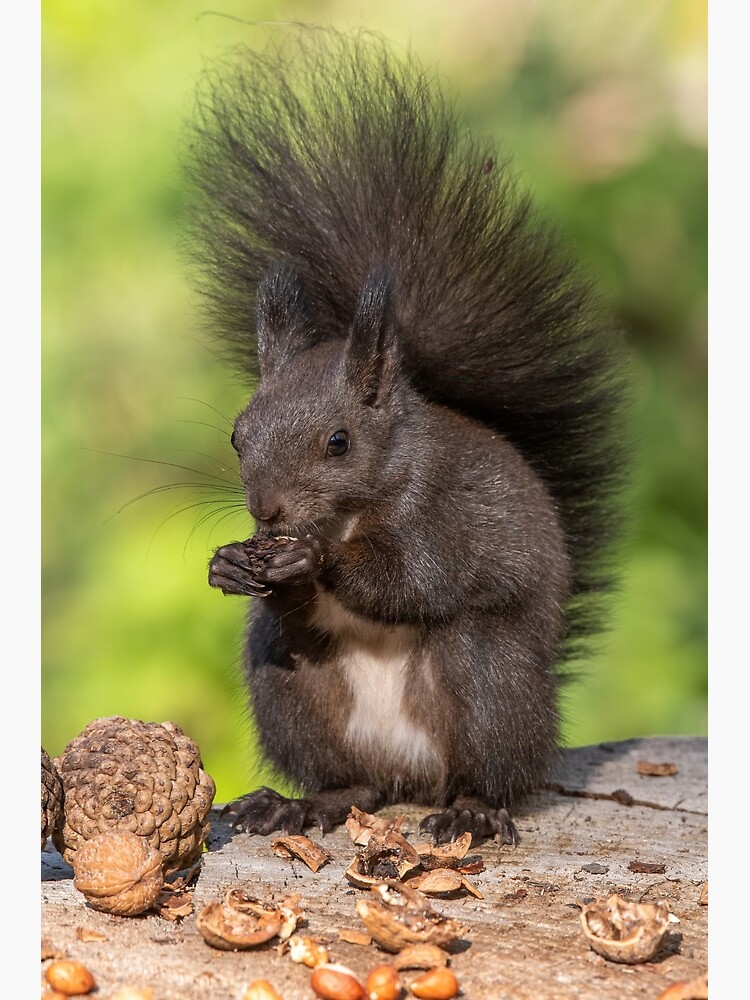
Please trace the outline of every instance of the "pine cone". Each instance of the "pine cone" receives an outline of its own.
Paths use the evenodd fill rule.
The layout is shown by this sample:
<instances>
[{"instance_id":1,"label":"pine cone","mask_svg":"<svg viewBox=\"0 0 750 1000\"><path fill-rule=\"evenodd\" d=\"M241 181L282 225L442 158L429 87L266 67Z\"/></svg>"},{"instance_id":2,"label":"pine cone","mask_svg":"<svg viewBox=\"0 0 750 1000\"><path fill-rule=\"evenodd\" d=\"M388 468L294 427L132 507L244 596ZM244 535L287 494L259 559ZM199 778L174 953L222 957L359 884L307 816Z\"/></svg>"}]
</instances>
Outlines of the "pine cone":
<instances>
[{"instance_id":1,"label":"pine cone","mask_svg":"<svg viewBox=\"0 0 750 1000\"><path fill-rule=\"evenodd\" d=\"M44 849L47 839L52 835L62 819L63 801L63 787L59 776L54 764L45 750L41 747L41 849Z\"/></svg>"},{"instance_id":2,"label":"pine cone","mask_svg":"<svg viewBox=\"0 0 750 1000\"><path fill-rule=\"evenodd\" d=\"M54 843L67 862L72 864L76 851L83 843L96 835L114 830L126 830L142 837L164 856L164 875L188 867L199 858L209 829L207 818L215 793L215 783L204 770L197 745L174 723L148 723L116 716L92 721L55 761L65 792L64 822L53 836Z\"/></svg>"}]
</instances>

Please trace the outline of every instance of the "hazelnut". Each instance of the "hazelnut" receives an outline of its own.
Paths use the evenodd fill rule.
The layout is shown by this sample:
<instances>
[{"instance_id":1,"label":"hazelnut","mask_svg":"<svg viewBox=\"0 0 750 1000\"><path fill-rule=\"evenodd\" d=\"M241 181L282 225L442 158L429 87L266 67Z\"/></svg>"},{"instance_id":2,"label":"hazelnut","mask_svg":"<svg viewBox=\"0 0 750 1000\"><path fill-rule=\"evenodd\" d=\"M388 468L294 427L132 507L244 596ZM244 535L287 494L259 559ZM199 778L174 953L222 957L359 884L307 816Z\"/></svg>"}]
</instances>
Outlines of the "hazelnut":
<instances>
[{"instance_id":1,"label":"hazelnut","mask_svg":"<svg viewBox=\"0 0 750 1000\"><path fill-rule=\"evenodd\" d=\"M368 1000L399 1000L402 994L402 989L399 975L394 966L385 964L373 968L368 975L365 986Z\"/></svg>"},{"instance_id":2,"label":"hazelnut","mask_svg":"<svg viewBox=\"0 0 750 1000\"><path fill-rule=\"evenodd\" d=\"M282 1000L279 994L267 980L253 980L246 988L240 1000Z\"/></svg>"},{"instance_id":3,"label":"hazelnut","mask_svg":"<svg viewBox=\"0 0 750 1000\"><path fill-rule=\"evenodd\" d=\"M82 844L99 834L121 829L137 835L162 852L165 874L187 868L199 859L209 829L208 815L215 793L215 784L203 769L198 746L173 722L151 723L116 716L93 720L55 761L64 789L64 821L52 835L55 845L69 865Z\"/></svg>"},{"instance_id":4,"label":"hazelnut","mask_svg":"<svg viewBox=\"0 0 750 1000\"><path fill-rule=\"evenodd\" d=\"M127 985L123 985L111 996L110 1000L154 1000L154 994L152 988L138 988Z\"/></svg>"},{"instance_id":5,"label":"hazelnut","mask_svg":"<svg viewBox=\"0 0 750 1000\"><path fill-rule=\"evenodd\" d=\"M583 906L580 916L583 931L592 949L608 960L621 963L634 964L648 961L659 951L669 933L670 925L679 921L670 911L665 902L639 904L630 902L617 895L612 895L607 901L597 900Z\"/></svg>"},{"instance_id":6,"label":"hazelnut","mask_svg":"<svg viewBox=\"0 0 750 1000\"><path fill-rule=\"evenodd\" d=\"M151 847L144 839L126 831L114 831L99 835L85 842L73 856L74 885L84 896L89 905L95 909L122 916L132 916L144 912L153 906L163 886L162 859L161 852Z\"/></svg>"},{"instance_id":7,"label":"hazelnut","mask_svg":"<svg viewBox=\"0 0 750 1000\"><path fill-rule=\"evenodd\" d=\"M46 971L45 976L47 982L51 988L67 996L74 996L88 993L95 987L95 980L90 970L80 963L72 960L59 960L52 962Z\"/></svg>"},{"instance_id":8,"label":"hazelnut","mask_svg":"<svg viewBox=\"0 0 750 1000\"><path fill-rule=\"evenodd\" d=\"M303 964L311 969L319 965L329 963L329 955L326 947L321 943L310 937L294 935L289 938L290 956L293 962Z\"/></svg>"},{"instance_id":9,"label":"hazelnut","mask_svg":"<svg viewBox=\"0 0 750 1000\"><path fill-rule=\"evenodd\" d=\"M418 977L410 983L410 989L414 996L426 1000L451 1000L459 994L459 984L455 975L449 968L439 967L428 971Z\"/></svg>"},{"instance_id":10,"label":"hazelnut","mask_svg":"<svg viewBox=\"0 0 750 1000\"><path fill-rule=\"evenodd\" d=\"M356 977L352 970L342 965L336 964L323 964L314 969L309 983L316 995L323 1000L367 1000L367 995L362 985Z\"/></svg>"}]
</instances>

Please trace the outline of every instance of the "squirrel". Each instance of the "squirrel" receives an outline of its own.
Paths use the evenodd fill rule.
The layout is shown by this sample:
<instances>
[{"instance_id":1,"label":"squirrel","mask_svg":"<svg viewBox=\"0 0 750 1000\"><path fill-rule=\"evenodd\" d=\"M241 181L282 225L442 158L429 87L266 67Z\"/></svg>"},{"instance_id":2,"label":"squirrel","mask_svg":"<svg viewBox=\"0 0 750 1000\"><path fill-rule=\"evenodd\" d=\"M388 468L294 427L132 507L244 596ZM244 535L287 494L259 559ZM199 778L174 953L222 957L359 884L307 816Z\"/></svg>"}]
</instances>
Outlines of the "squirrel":
<instances>
[{"instance_id":1,"label":"squirrel","mask_svg":"<svg viewBox=\"0 0 750 1000\"><path fill-rule=\"evenodd\" d=\"M237 417L231 438L256 536L219 547L209 565L209 584L225 593L252 596L245 645L245 672L258 741L265 759L303 793L294 799L262 787L228 806L236 828L261 834L318 825L323 833L345 820L352 805L371 813L390 803L411 802L432 808L420 828L440 844L466 832L515 845L519 834L509 811L547 776L561 745L560 689L569 664L601 629L607 596L612 587L626 454L622 431L627 382L622 337L554 228L536 212L495 146L469 133L439 78L427 72L412 54L397 58L381 35L303 30L291 50L235 50L201 78L186 162L191 193L188 235L200 292L219 343L251 383L251 401Z\"/></svg>"}]
</instances>

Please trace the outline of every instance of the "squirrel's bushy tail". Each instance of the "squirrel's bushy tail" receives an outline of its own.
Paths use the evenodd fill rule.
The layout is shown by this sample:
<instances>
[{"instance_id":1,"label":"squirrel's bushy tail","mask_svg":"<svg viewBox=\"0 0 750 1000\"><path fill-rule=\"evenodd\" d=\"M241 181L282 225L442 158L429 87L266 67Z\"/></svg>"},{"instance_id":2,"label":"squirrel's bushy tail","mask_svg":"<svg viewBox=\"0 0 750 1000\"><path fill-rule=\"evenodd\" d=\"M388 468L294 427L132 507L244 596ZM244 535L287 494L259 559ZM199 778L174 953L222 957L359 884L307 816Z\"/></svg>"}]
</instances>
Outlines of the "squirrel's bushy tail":
<instances>
[{"instance_id":1,"label":"squirrel's bushy tail","mask_svg":"<svg viewBox=\"0 0 750 1000\"><path fill-rule=\"evenodd\" d=\"M299 29L283 49L259 54L242 48L219 62L203 77L185 159L194 197L190 217L190 245L202 276L199 282L221 342L249 374L255 373L254 306L257 283L271 260L289 263L301 277L316 323L324 336L345 336L365 277L376 267L387 267L392 279L392 298L411 380L426 396L467 412L504 432L544 478L559 508L573 561L574 587L569 638L573 641L591 629L592 597L610 582L606 556L618 522L615 500L624 466L618 431L623 390L623 363L619 338L602 316L589 290L551 229L534 214L526 195L519 193L505 162L486 140L471 136L439 84L413 57L397 58L379 36Z\"/></svg>"}]
</instances>

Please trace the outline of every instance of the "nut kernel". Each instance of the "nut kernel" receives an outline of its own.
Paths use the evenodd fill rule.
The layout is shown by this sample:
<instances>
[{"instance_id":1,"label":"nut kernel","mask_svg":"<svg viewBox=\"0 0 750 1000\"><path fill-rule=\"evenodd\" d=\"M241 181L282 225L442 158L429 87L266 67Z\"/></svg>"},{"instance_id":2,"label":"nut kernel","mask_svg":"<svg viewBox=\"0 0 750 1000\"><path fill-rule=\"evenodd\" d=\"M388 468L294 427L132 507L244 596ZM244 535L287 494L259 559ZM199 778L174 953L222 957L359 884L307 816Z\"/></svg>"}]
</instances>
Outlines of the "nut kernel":
<instances>
[{"instance_id":1,"label":"nut kernel","mask_svg":"<svg viewBox=\"0 0 750 1000\"><path fill-rule=\"evenodd\" d=\"M295 935L289 938L290 954L292 961L303 964L311 969L323 964L329 964L329 954L327 948L313 938L305 936Z\"/></svg>"},{"instance_id":2,"label":"nut kernel","mask_svg":"<svg viewBox=\"0 0 750 1000\"><path fill-rule=\"evenodd\" d=\"M255 980L247 985L245 992L242 995L241 1000L282 1000L279 994L267 980Z\"/></svg>"},{"instance_id":3,"label":"nut kernel","mask_svg":"<svg viewBox=\"0 0 750 1000\"><path fill-rule=\"evenodd\" d=\"M400 978L396 969L391 965L384 964L373 968L368 975L366 982L366 988L368 1000L399 1000L402 994Z\"/></svg>"},{"instance_id":4,"label":"nut kernel","mask_svg":"<svg viewBox=\"0 0 750 1000\"><path fill-rule=\"evenodd\" d=\"M323 1000L367 1000L367 995L363 987L351 969L339 964L324 964L315 968L311 976L310 984L316 995Z\"/></svg>"},{"instance_id":5,"label":"nut kernel","mask_svg":"<svg viewBox=\"0 0 750 1000\"><path fill-rule=\"evenodd\" d=\"M459 985L456 977L450 969L443 967L439 967L428 971L411 982L410 989L414 996L426 1000L451 1000L459 994Z\"/></svg>"},{"instance_id":6,"label":"nut kernel","mask_svg":"<svg viewBox=\"0 0 750 1000\"><path fill-rule=\"evenodd\" d=\"M88 993L95 987L95 980L89 969L80 963L72 960L59 960L51 963L45 974L45 978L52 989L69 996L79 995Z\"/></svg>"}]
</instances>

